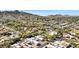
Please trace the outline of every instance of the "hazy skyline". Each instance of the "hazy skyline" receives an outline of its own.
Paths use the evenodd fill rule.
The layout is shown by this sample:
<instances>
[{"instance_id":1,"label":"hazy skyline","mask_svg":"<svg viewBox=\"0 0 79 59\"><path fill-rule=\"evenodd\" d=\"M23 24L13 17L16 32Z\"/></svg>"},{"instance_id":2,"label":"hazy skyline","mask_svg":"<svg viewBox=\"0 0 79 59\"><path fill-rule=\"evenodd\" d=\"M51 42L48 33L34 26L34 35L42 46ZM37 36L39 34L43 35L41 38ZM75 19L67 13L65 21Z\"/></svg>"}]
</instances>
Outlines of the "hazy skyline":
<instances>
[{"instance_id":1,"label":"hazy skyline","mask_svg":"<svg viewBox=\"0 0 79 59\"><path fill-rule=\"evenodd\" d=\"M50 15L54 15L58 14L65 15L72 15L79 16L79 10L25 10L25 12L34 14L39 15L45 16Z\"/></svg>"}]
</instances>

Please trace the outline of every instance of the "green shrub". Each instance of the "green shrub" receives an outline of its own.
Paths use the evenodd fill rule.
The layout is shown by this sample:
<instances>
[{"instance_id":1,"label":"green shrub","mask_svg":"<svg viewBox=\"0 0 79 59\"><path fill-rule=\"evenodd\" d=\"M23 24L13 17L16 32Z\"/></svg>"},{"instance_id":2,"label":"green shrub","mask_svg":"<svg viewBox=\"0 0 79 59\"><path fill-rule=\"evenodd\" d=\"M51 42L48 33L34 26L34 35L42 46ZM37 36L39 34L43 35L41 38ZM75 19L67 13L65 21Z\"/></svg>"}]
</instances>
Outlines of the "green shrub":
<instances>
[{"instance_id":1,"label":"green shrub","mask_svg":"<svg viewBox=\"0 0 79 59\"><path fill-rule=\"evenodd\" d=\"M16 38L12 39L6 40L0 43L0 48L10 48L11 45L16 43L20 41L20 38Z\"/></svg>"},{"instance_id":2,"label":"green shrub","mask_svg":"<svg viewBox=\"0 0 79 59\"><path fill-rule=\"evenodd\" d=\"M37 32L23 32L19 35L21 39L22 38L28 38L33 37L39 35L39 33Z\"/></svg>"},{"instance_id":3,"label":"green shrub","mask_svg":"<svg viewBox=\"0 0 79 59\"><path fill-rule=\"evenodd\" d=\"M53 40L58 36L56 35L52 35L46 34L44 37L45 40Z\"/></svg>"}]
</instances>

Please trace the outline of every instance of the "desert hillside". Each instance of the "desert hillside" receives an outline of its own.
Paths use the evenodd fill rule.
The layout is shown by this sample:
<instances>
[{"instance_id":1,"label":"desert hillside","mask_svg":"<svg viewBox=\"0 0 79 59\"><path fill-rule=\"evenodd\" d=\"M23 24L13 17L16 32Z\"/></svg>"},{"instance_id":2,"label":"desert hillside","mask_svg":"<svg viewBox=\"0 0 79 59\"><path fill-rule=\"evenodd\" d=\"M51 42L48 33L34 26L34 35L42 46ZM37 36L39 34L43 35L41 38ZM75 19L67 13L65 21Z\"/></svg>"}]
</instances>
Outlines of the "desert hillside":
<instances>
[{"instance_id":1,"label":"desert hillside","mask_svg":"<svg viewBox=\"0 0 79 59\"><path fill-rule=\"evenodd\" d=\"M0 11L0 48L79 48L79 16L62 15L54 15L42 16L28 13L21 11L16 10L14 11Z\"/></svg>"}]
</instances>

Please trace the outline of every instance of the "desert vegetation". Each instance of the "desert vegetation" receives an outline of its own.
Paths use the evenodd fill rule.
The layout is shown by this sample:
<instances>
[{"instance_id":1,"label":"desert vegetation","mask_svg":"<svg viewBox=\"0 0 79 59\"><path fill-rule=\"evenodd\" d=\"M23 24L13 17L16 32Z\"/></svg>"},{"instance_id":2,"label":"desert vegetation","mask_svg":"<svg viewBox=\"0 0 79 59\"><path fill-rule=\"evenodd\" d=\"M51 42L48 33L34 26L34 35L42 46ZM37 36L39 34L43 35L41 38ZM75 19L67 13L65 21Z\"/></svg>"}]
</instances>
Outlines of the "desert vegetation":
<instances>
[{"instance_id":1,"label":"desert vegetation","mask_svg":"<svg viewBox=\"0 0 79 59\"><path fill-rule=\"evenodd\" d=\"M61 15L55 15L41 16L28 13L19 11L17 10L14 11L0 11L0 48L79 48L79 16Z\"/></svg>"}]
</instances>

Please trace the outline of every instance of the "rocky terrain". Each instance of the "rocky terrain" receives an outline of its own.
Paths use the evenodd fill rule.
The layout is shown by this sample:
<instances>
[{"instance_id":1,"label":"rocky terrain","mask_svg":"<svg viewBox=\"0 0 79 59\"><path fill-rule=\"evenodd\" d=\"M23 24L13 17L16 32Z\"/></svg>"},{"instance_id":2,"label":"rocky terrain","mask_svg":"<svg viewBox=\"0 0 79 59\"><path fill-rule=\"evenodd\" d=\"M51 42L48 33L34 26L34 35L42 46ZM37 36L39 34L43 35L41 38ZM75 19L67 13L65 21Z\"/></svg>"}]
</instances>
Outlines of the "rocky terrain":
<instances>
[{"instance_id":1,"label":"rocky terrain","mask_svg":"<svg viewBox=\"0 0 79 59\"><path fill-rule=\"evenodd\" d=\"M75 16L63 15L55 15L41 16L28 13L16 10L14 11L0 11L0 48L79 48L79 16Z\"/></svg>"}]
</instances>

